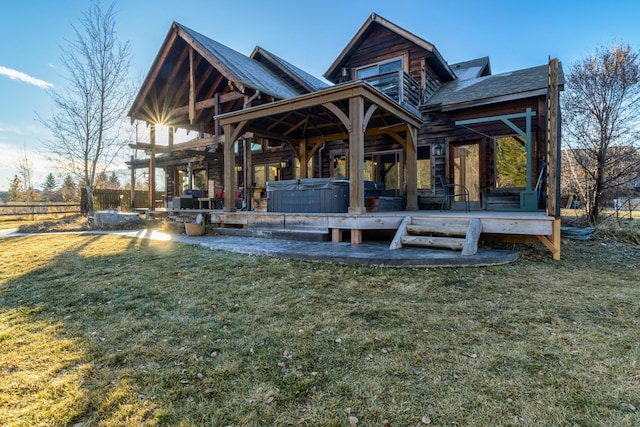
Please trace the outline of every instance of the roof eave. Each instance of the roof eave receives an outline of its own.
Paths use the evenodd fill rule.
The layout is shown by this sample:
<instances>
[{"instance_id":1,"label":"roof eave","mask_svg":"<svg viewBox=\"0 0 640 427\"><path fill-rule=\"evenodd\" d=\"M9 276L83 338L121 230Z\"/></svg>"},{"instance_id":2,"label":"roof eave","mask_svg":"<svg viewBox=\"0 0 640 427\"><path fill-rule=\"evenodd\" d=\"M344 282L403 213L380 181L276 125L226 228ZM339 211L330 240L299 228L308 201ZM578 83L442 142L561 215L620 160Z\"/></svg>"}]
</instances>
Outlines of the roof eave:
<instances>
[{"instance_id":1,"label":"roof eave","mask_svg":"<svg viewBox=\"0 0 640 427\"><path fill-rule=\"evenodd\" d=\"M161 58L166 58L166 57L174 42L177 35L177 24L174 20L153 62L151 67L144 80L142 85L126 116L131 117L132 124L136 118L135 116L142 105L142 101L151 88L151 84L159 72L162 60Z\"/></svg>"},{"instance_id":2,"label":"roof eave","mask_svg":"<svg viewBox=\"0 0 640 427\"><path fill-rule=\"evenodd\" d=\"M438 106L432 106L435 108L428 108L429 111L436 109L444 112L487 105L512 101L546 95L547 91L547 87L534 90L504 95L494 97L479 99L457 103L448 104L443 103Z\"/></svg>"},{"instance_id":3,"label":"roof eave","mask_svg":"<svg viewBox=\"0 0 640 427\"><path fill-rule=\"evenodd\" d=\"M315 91L316 90L312 87L305 81L293 73L287 68L283 66L280 62L274 58L272 54L259 46L256 46L252 52L249 57L255 60L255 56L259 54L266 58L275 66L281 71L294 80L309 92Z\"/></svg>"}]
</instances>

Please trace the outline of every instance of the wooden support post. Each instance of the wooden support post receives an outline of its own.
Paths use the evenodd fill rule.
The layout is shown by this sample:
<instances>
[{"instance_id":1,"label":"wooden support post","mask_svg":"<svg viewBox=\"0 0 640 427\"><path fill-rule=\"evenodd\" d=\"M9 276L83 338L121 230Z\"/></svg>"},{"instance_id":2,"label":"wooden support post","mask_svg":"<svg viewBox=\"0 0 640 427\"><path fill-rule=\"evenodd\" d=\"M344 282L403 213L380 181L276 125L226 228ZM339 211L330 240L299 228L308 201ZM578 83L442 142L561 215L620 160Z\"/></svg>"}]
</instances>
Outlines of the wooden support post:
<instances>
[{"instance_id":1,"label":"wooden support post","mask_svg":"<svg viewBox=\"0 0 640 427\"><path fill-rule=\"evenodd\" d=\"M362 230L358 229L352 229L351 232L351 244L353 245L357 245L362 243Z\"/></svg>"},{"instance_id":2,"label":"wooden support post","mask_svg":"<svg viewBox=\"0 0 640 427\"><path fill-rule=\"evenodd\" d=\"M406 211L418 211L417 180L417 129L407 123L406 159L405 160L407 175L406 182L407 200Z\"/></svg>"},{"instance_id":3,"label":"wooden support post","mask_svg":"<svg viewBox=\"0 0 640 427\"><path fill-rule=\"evenodd\" d=\"M559 152L558 147L558 59L554 58L549 60L548 79L547 116L547 156L546 160L547 166L547 215L559 218L559 179L558 166L559 168L558 155Z\"/></svg>"},{"instance_id":4,"label":"wooden support post","mask_svg":"<svg viewBox=\"0 0 640 427\"><path fill-rule=\"evenodd\" d=\"M243 164L243 186L244 190L243 192L245 205L247 211L252 210L251 204L253 195L252 191L254 186L252 184L254 179L253 174L252 152L251 147L253 139L249 138L243 139L244 166Z\"/></svg>"},{"instance_id":5,"label":"wooden support post","mask_svg":"<svg viewBox=\"0 0 640 427\"><path fill-rule=\"evenodd\" d=\"M338 243L342 242L342 230L338 228L332 228L331 230L332 238L332 242L334 243Z\"/></svg>"},{"instance_id":6,"label":"wooden support post","mask_svg":"<svg viewBox=\"0 0 640 427\"><path fill-rule=\"evenodd\" d=\"M231 138L235 131L235 126L231 125L224 125L225 140L223 153L224 155L224 194L223 209L227 212L235 212L236 210L234 194L235 194L236 183L235 162L235 154L234 150L235 140Z\"/></svg>"},{"instance_id":7,"label":"wooden support post","mask_svg":"<svg viewBox=\"0 0 640 427\"><path fill-rule=\"evenodd\" d=\"M553 220L553 233L551 237L551 241L554 247L553 256L554 260L560 260L561 254L561 220L559 217Z\"/></svg>"},{"instance_id":8,"label":"wooden support post","mask_svg":"<svg viewBox=\"0 0 640 427\"><path fill-rule=\"evenodd\" d=\"M364 98L359 96L349 98L349 119L351 126L349 134L349 156L350 204L347 212L354 214L360 214L366 212L364 193L364 131L363 127L364 117ZM358 234L356 229L352 233L352 244L354 234Z\"/></svg>"},{"instance_id":9,"label":"wooden support post","mask_svg":"<svg viewBox=\"0 0 640 427\"><path fill-rule=\"evenodd\" d=\"M214 96L214 117L219 115L221 112L221 108L220 95L217 91ZM218 119L214 119L214 136L218 136L222 134L222 130Z\"/></svg>"},{"instance_id":10,"label":"wooden support post","mask_svg":"<svg viewBox=\"0 0 640 427\"><path fill-rule=\"evenodd\" d=\"M300 178L308 178L308 156L307 143L305 138L300 140L299 154L298 158L300 163Z\"/></svg>"},{"instance_id":11,"label":"wooden support post","mask_svg":"<svg viewBox=\"0 0 640 427\"><path fill-rule=\"evenodd\" d=\"M148 185L148 195L149 211L154 211L155 209L154 202L155 204L155 150L152 148L150 152L148 176L149 180ZM153 122L150 126L150 145L155 147L156 141L156 126Z\"/></svg>"}]
</instances>

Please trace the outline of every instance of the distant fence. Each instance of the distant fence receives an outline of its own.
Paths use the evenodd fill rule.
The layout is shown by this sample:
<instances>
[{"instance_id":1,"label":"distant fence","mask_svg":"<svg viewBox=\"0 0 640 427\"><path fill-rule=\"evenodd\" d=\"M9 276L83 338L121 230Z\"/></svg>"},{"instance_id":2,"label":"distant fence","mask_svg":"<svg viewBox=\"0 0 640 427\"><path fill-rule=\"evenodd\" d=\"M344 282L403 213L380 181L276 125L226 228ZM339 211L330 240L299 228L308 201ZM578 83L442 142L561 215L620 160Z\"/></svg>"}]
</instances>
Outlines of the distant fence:
<instances>
[{"instance_id":1,"label":"distant fence","mask_svg":"<svg viewBox=\"0 0 640 427\"><path fill-rule=\"evenodd\" d=\"M5 205L0 204L0 219L5 220L20 220L41 218L45 216L57 217L69 215L73 215L81 213L80 204L76 203L46 202L11 202Z\"/></svg>"},{"instance_id":2,"label":"distant fence","mask_svg":"<svg viewBox=\"0 0 640 427\"><path fill-rule=\"evenodd\" d=\"M131 190L119 190L95 189L93 196L93 205L95 211L113 209L121 211L132 211L131 196ZM135 191L133 208L149 209L149 191ZM154 208L164 207L164 192L155 192L154 198L155 204ZM82 212L86 213L87 200L86 191L84 188L81 194L81 200Z\"/></svg>"}]
</instances>

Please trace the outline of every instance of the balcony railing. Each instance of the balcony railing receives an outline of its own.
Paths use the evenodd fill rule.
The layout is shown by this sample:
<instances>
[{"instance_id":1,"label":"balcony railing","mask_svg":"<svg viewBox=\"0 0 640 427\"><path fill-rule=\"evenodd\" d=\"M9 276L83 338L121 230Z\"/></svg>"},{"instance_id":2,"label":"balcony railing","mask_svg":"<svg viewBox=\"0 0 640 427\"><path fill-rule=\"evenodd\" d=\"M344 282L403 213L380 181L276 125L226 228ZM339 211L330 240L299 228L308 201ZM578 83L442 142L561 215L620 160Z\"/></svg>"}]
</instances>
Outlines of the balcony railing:
<instances>
[{"instance_id":1,"label":"balcony railing","mask_svg":"<svg viewBox=\"0 0 640 427\"><path fill-rule=\"evenodd\" d=\"M379 74L363 80L404 107L417 113L420 102L420 85L410 76L402 70Z\"/></svg>"}]
</instances>

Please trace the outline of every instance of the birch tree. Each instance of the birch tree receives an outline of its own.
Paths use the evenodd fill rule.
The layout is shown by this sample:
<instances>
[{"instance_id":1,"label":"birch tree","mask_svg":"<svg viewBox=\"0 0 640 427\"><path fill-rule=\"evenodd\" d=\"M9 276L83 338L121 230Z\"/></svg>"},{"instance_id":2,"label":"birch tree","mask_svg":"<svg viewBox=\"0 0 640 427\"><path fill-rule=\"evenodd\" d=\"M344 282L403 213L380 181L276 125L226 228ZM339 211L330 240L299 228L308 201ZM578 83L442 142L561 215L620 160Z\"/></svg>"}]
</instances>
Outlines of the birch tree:
<instances>
[{"instance_id":1,"label":"birch tree","mask_svg":"<svg viewBox=\"0 0 640 427\"><path fill-rule=\"evenodd\" d=\"M108 168L118 157L119 153L126 145L124 134L126 111L131 99L131 94L128 76L131 59L131 50L128 42L121 43L117 37L114 4L103 10L98 2L92 2L87 11L83 13L78 26L73 26L75 38L67 42L67 46L62 48L61 61L68 75L66 89L62 92L52 92L54 110L51 118L43 122L52 133L52 140L45 142L53 158L63 171L72 174L85 186L88 198L87 211L93 212L93 192L97 175Z\"/></svg>"}]
</instances>

